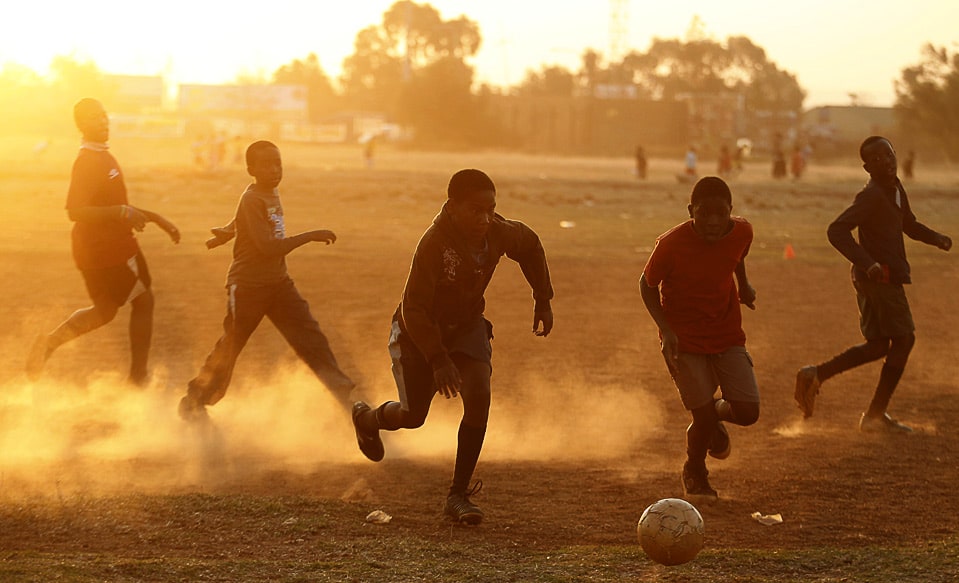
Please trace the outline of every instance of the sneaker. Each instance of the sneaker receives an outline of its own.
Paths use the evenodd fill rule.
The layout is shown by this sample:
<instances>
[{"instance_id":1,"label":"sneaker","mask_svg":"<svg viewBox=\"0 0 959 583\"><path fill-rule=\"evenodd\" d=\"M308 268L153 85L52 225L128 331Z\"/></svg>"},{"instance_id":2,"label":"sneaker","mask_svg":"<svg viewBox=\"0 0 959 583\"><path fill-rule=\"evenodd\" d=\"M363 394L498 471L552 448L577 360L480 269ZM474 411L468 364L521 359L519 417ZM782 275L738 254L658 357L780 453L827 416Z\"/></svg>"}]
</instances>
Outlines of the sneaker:
<instances>
[{"instance_id":1,"label":"sneaker","mask_svg":"<svg viewBox=\"0 0 959 583\"><path fill-rule=\"evenodd\" d=\"M178 413L182 420L192 423L196 423L208 421L209 417L205 406L198 403L191 395L187 395L180 399L178 407Z\"/></svg>"},{"instance_id":2,"label":"sneaker","mask_svg":"<svg viewBox=\"0 0 959 583\"><path fill-rule=\"evenodd\" d=\"M468 491L460 493L452 493L447 497L444 510L445 514L457 522L469 525L477 525L481 523L484 517L484 513L478 506L471 502L469 497L479 492L482 488L482 481L477 481Z\"/></svg>"},{"instance_id":3,"label":"sneaker","mask_svg":"<svg viewBox=\"0 0 959 583\"><path fill-rule=\"evenodd\" d=\"M821 384L819 380L817 367L811 365L800 368L797 373L794 397L805 418L812 417L816 395L818 395Z\"/></svg>"},{"instance_id":4,"label":"sneaker","mask_svg":"<svg viewBox=\"0 0 959 583\"><path fill-rule=\"evenodd\" d=\"M687 498L691 497L712 500L716 500L718 496L717 492L710 485L708 481L708 472L704 464L700 470L695 468L687 461L683 467L681 476L684 494Z\"/></svg>"},{"instance_id":5,"label":"sneaker","mask_svg":"<svg viewBox=\"0 0 959 583\"><path fill-rule=\"evenodd\" d=\"M26 373L29 380L34 381L40 377L46 362L49 357L50 353L47 334L42 334L37 336L33 344L29 353L26 365Z\"/></svg>"},{"instance_id":6,"label":"sneaker","mask_svg":"<svg viewBox=\"0 0 959 583\"><path fill-rule=\"evenodd\" d=\"M722 460L728 458L731 452L731 442L729 434L723 422L719 421L716 426L716 429L710 441L707 452L713 458Z\"/></svg>"},{"instance_id":7,"label":"sneaker","mask_svg":"<svg viewBox=\"0 0 959 583\"><path fill-rule=\"evenodd\" d=\"M860 432L869 433L907 434L915 431L909 426L901 423L891 417L886 413L880 416L873 416L863 413L859 423Z\"/></svg>"},{"instance_id":8,"label":"sneaker","mask_svg":"<svg viewBox=\"0 0 959 583\"><path fill-rule=\"evenodd\" d=\"M376 462L380 461L384 458L385 452L383 443L379 435L379 430L370 431L362 427L359 420L360 416L372 411L370 406L362 401L357 401L352 408L352 420L354 427L359 448L364 455L372 461Z\"/></svg>"}]
</instances>

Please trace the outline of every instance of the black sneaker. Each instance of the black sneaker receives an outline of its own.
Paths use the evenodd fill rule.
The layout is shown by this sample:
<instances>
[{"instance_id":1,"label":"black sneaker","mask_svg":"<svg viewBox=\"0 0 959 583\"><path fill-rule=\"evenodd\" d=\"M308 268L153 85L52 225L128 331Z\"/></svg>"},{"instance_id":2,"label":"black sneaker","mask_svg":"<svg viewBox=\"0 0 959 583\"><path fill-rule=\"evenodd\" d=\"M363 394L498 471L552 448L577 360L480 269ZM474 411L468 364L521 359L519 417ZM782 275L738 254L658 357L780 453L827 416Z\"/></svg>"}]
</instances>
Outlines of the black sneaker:
<instances>
[{"instance_id":1,"label":"black sneaker","mask_svg":"<svg viewBox=\"0 0 959 583\"><path fill-rule=\"evenodd\" d=\"M471 525L477 525L481 523L484 517L484 513L478 506L471 502L469 496L476 494L482 489L482 481L477 481L467 492L457 493L452 493L447 497L445 505L444 512L447 516L460 523Z\"/></svg>"},{"instance_id":2,"label":"black sneaker","mask_svg":"<svg viewBox=\"0 0 959 583\"><path fill-rule=\"evenodd\" d=\"M718 496L717 492L710 485L708 481L708 471L703 464L701 469L694 468L688 461L683 466L682 476L681 474L684 493L687 498L696 498L708 500L716 500Z\"/></svg>"},{"instance_id":3,"label":"black sneaker","mask_svg":"<svg viewBox=\"0 0 959 583\"><path fill-rule=\"evenodd\" d=\"M731 441L727 430L723 422L719 421L716 426L716 429L710 441L707 452L713 458L722 460L728 458L731 452Z\"/></svg>"},{"instance_id":4,"label":"black sneaker","mask_svg":"<svg viewBox=\"0 0 959 583\"><path fill-rule=\"evenodd\" d=\"M911 427L899 422L891 417L886 413L880 416L873 416L863 413L859 423L859 428L861 432L868 433L907 434L914 431Z\"/></svg>"},{"instance_id":5,"label":"black sneaker","mask_svg":"<svg viewBox=\"0 0 959 583\"><path fill-rule=\"evenodd\" d=\"M809 365L801 368L797 371L796 382L794 392L794 398L803 414L804 419L812 416L816 397L819 393L821 383L818 377L818 370L816 366Z\"/></svg>"},{"instance_id":6,"label":"black sneaker","mask_svg":"<svg viewBox=\"0 0 959 583\"><path fill-rule=\"evenodd\" d=\"M376 462L380 461L384 458L385 452L383 443L379 435L379 430L370 431L362 427L359 420L360 416L371 411L370 406L362 401L358 401L353 404L352 411L352 419L359 448L364 455L372 461Z\"/></svg>"}]
</instances>

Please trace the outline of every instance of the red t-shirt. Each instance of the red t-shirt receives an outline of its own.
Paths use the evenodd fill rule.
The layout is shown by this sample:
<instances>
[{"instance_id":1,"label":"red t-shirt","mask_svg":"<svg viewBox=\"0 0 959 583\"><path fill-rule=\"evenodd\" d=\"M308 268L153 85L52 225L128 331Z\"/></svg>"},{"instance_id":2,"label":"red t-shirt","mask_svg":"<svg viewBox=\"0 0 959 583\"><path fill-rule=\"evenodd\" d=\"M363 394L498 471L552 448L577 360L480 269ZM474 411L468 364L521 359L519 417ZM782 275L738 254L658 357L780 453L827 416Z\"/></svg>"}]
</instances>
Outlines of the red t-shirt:
<instances>
[{"instance_id":1,"label":"red t-shirt","mask_svg":"<svg viewBox=\"0 0 959 583\"><path fill-rule=\"evenodd\" d=\"M127 204L127 195L122 173L116 160L108 151L96 151L82 147L73 166L70 184L65 208L69 210L90 206L110 206ZM100 269L121 265L137 254L138 246L131 228L122 223L119 219L113 221L105 221L93 223L75 222L72 233L72 246L75 263L80 270Z\"/></svg>"},{"instance_id":2,"label":"red t-shirt","mask_svg":"<svg viewBox=\"0 0 959 583\"><path fill-rule=\"evenodd\" d=\"M733 229L717 242L707 242L694 229L692 220L686 221L660 236L644 269L645 280L652 287L660 286L662 305L667 321L679 339L679 351L688 353L715 354L734 346L744 346L745 342L738 291L734 282L734 270L748 253L753 236L752 226L743 217L732 217Z\"/></svg>"}]
</instances>

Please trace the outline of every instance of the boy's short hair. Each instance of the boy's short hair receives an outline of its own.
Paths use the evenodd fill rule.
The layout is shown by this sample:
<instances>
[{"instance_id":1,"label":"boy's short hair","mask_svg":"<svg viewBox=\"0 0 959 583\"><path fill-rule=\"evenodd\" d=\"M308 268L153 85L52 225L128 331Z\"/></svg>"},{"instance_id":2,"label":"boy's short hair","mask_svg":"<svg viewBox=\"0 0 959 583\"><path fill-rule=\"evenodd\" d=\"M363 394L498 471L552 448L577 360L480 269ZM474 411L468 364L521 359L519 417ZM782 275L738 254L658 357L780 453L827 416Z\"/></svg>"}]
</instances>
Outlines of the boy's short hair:
<instances>
[{"instance_id":1,"label":"boy's short hair","mask_svg":"<svg viewBox=\"0 0 959 583\"><path fill-rule=\"evenodd\" d=\"M80 121L88 117L91 113L98 112L103 109L102 104L96 99L87 97L81 99L74 105L73 112L74 120L77 125L79 125Z\"/></svg>"},{"instance_id":2,"label":"boy's short hair","mask_svg":"<svg viewBox=\"0 0 959 583\"><path fill-rule=\"evenodd\" d=\"M253 165L260 151L270 148L279 150L275 144L269 141L263 140L259 140L249 145L245 154L246 164L248 167Z\"/></svg>"},{"instance_id":3,"label":"boy's short hair","mask_svg":"<svg viewBox=\"0 0 959 583\"><path fill-rule=\"evenodd\" d=\"M709 198L720 198L731 206L732 204L732 197L731 192L726 182L720 178L715 176L707 176L700 179L694 186L690 196L690 204L695 205Z\"/></svg>"},{"instance_id":4,"label":"boy's short hair","mask_svg":"<svg viewBox=\"0 0 959 583\"><path fill-rule=\"evenodd\" d=\"M859 151L860 158L863 162L867 162L865 154L867 150L873 146L876 143L880 141L885 141L892 143L886 138L881 136L875 135L871 135L864 140L861 145Z\"/></svg>"},{"instance_id":5,"label":"boy's short hair","mask_svg":"<svg viewBox=\"0 0 959 583\"><path fill-rule=\"evenodd\" d=\"M488 175L481 171L476 169L464 169L455 173L451 178L449 182L447 192L450 199L457 200L468 194L481 191L491 191L495 192L495 185Z\"/></svg>"}]
</instances>

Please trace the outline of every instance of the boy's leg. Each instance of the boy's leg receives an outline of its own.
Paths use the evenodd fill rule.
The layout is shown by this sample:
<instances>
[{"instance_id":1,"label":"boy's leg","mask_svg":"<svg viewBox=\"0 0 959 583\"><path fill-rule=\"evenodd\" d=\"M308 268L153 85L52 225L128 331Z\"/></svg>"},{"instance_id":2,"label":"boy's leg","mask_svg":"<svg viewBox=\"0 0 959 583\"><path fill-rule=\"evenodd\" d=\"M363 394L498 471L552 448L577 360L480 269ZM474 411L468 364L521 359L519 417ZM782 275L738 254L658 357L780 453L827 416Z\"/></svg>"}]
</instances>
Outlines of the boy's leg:
<instances>
[{"instance_id":1,"label":"boy's leg","mask_svg":"<svg viewBox=\"0 0 959 583\"><path fill-rule=\"evenodd\" d=\"M464 413L458 430L457 441L457 449L452 480L445 506L445 513L456 521L468 524L479 524L484 516L482 510L471 501L469 496L478 492L483 485L479 480L470 490L469 485L479 459L485 437L490 407L490 387L491 367L489 363L473 359L462 354L454 353L451 357L459 370L463 382L460 394L463 401Z\"/></svg>"},{"instance_id":2,"label":"boy's leg","mask_svg":"<svg viewBox=\"0 0 959 583\"><path fill-rule=\"evenodd\" d=\"M713 396L718 383L711 361L712 355L686 353L681 352L676 363L673 380L678 390L684 406L692 414L692 422L686 429L686 450L687 458L684 464L681 477L685 496L715 499L717 494L708 481L708 473L705 462L710 443L719 430L719 420Z\"/></svg>"},{"instance_id":3,"label":"boy's leg","mask_svg":"<svg viewBox=\"0 0 959 583\"><path fill-rule=\"evenodd\" d=\"M720 421L726 421L742 426L752 425L758 420L760 407L760 397L752 359L745 347L737 346L711 358L723 397L717 404L716 409Z\"/></svg>"},{"instance_id":4,"label":"boy's leg","mask_svg":"<svg viewBox=\"0 0 959 583\"><path fill-rule=\"evenodd\" d=\"M239 288L234 284L228 290L228 310L223 322L224 332L205 361L196 377L189 381L187 393L180 401L179 410L181 417L188 420L205 416L205 406L215 404L223 397L230 382L237 358L251 335L262 319L269 300L269 290L260 290L256 288Z\"/></svg>"},{"instance_id":5,"label":"boy's leg","mask_svg":"<svg viewBox=\"0 0 959 583\"><path fill-rule=\"evenodd\" d=\"M136 385L143 385L147 379L147 366L152 336L154 305L154 297L151 290L152 280L143 253L139 252L128 265L130 269L136 276L136 281L129 293L128 298L131 308L129 331L131 354L131 364L129 381Z\"/></svg>"},{"instance_id":6,"label":"boy's leg","mask_svg":"<svg viewBox=\"0 0 959 583\"><path fill-rule=\"evenodd\" d=\"M386 401L374 410L362 400L353 404L352 417L359 447L366 457L373 461L380 461L384 455L384 449L379 434L380 430L394 431L402 428L411 429L422 426L427 416L432 399L436 393L432 368L412 342L401 333L398 322L394 320L391 325L389 344L389 351L392 362L392 371L397 388L399 401Z\"/></svg>"},{"instance_id":7,"label":"boy's leg","mask_svg":"<svg viewBox=\"0 0 959 583\"><path fill-rule=\"evenodd\" d=\"M148 360L152 336L154 304L154 296L148 288L146 291L135 298L131 302L131 311L129 327L129 331L131 354L131 363L129 381L136 385L142 385L146 382L148 375Z\"/></svg>"},{"instance_id":8,"label":"boy's leg","mask_svg":"<svg viewBox=\"0 0 959 583\"><path fill-rule=\"evenodd\" d=\"M135 295L149 288L149 276L144 263L145 281L141 281L139 264L142 260L139 254L125 264L103 269L81 271L89 296L93 302L92 306L78 310L72 314L51 333L39 336L34 343L29 354L26 368L29 379L37 379L51 354L62 345L80 336L90 332L112 321L120 308Z\"/></svg>"},{"instance_id":9,"label":"boy's leg","mask_svg":"<svg viewBox=\"0 0 959 583\"><path fill-rule=\"evenodd\" d=\"M896 421L886 414L889 403L902 375L910 353L915 341L914 334L892 337L887 356L881 370L878 384L871 402L867 410L863 415L860 422L860 430L869 431L874 429L908 433L913 430L909 427Z\"/></svg>"},{"instance_id":10,"label":"boy's leg","mask_svg":"<svg viewBox=\"0 0 959 583\"><path fill-rule=\"evenodd\" d=\"M343 406L348 408L350 404L349 395L355 386L355 382L341 370L326 338L310 311L308 303L299 293L294 284L290 281L279 288L278 294L267 315L297 354L303 360Z\"/></svg>"}]
</instances>

